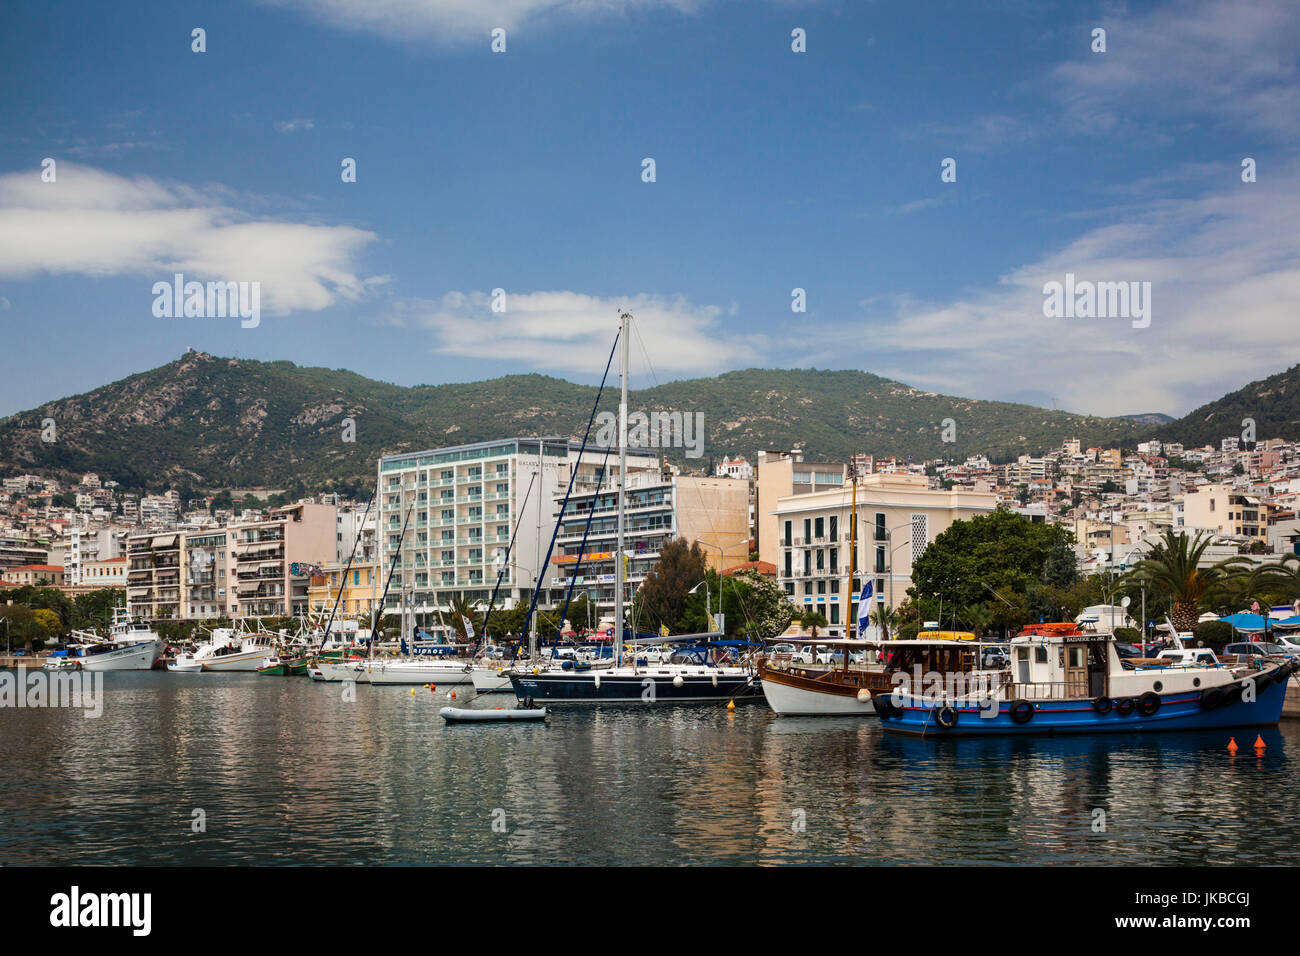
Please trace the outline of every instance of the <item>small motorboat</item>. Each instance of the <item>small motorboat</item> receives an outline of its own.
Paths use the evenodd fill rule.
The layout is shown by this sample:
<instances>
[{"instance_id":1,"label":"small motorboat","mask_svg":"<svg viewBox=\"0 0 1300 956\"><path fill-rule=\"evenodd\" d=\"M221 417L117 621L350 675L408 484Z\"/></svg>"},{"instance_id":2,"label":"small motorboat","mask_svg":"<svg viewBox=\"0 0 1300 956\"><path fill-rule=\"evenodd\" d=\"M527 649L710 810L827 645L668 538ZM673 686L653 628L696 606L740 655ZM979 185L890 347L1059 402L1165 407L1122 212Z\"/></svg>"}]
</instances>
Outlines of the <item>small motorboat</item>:
<instances>
[{"instance_id":1,"label":"small motorboat","mask_svg":"<svg viewBox=\"0 0 1300 956\"><path fill-rule=\"evenodd\" d=\"M267 676L286 676L288 672L288 667L287 663L278 657L273 657L267 660L266 665L257 669L256 674Z\"/></svg>"},{"instance_id":2,"label":"small motorboat","mask_svg":"<svg viewBox=\"0 0 1300 956\"><path fill-rule=\"evenodd\" d=\"M535 721L544 720L547 715L547 708L516 708L474 709L445 707L440 710L440 715L447 723L470 722L490 722Z\"/></svg>"},{"instance_id":3,"label":"small motorboat","mask_svg":"<svg viewBox=\"0 0 1300 956\"><path fill-rule=\"evenodd\" d=\"M168 671L174 673L201 673L203 670L202 662L196 659L192 653L184 653L176 656L174 660L168 663Z\"/></svg>"}]
</instances>

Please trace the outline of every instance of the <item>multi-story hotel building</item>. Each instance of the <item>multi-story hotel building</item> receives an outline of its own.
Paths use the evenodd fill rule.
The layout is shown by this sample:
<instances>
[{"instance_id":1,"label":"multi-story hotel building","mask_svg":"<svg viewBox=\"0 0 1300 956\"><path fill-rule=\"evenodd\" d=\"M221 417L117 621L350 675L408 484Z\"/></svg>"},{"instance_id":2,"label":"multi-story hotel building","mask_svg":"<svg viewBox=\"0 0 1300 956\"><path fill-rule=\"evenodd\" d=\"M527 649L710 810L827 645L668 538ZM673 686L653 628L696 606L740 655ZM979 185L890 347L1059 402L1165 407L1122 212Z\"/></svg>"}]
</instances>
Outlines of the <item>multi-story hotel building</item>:
<instances>
[{"instance_id":1,"label":"multi-story hotel building","mask_svg":"<svg viewBox=\"0 0 1300 956\"><path fill-rule=\"evenodd\" d=\"M867 579L873 579L876 598L894 607L902 602L911 583L911 566L932 540L956 521L995 510L996 495L955 487L951 490L931 490L924 475L876 473L857 480L857 581L849 583L852 486L779 498L773 514L778 528L777 578L799 610L820 610L829 622L828 635L851 633L856 614L856 599Z\"/></svg>"},{"instance_id":2,"label":"multi-story hotel building","mask_svg":"<svg viewBox=\"0 0 1300 956\"><path fill-rule=\"evenodd\" d=\"M378 587L382 591L409 512L410 521L385 608L396 608L402 588L408 590L418 624L432 625L454 595L486 604L503 568L498 606L506 607L531 598L554 526L557 498L563 496L572 470L576 468L575 492L594 486L606 449L589 447L579 462L580 444L561 437L504 439L384 457L378 465ZM628 454L628 472L658 467L657 455L642 451ZM557 593L544 588L540 601L548 607ZM608 471L617 474L618 456L610 454ZM517 536L508 560L504 557L513 533Z\"/></svg>"},{"instance_id":3,"label":"multi-story hotel building","mask_svg":"<svg viewBox=\"0 0 1300 956\"><path fill-rule=\"evenodd\" d=\"M662 475L656 471L629 474L625 508L625 552L628 556L626 601L630 601L640 583L658 562L663 543L679 537L689 543L700 542L709 565L720 573L749 561L749 483L732 478ZM617 486L611 481L592 491L571 496L557 539L550 585L566 592L572 580L575 598L583 592L605 612L613 613L617 527Z\"/></svg>"}]
</instances>

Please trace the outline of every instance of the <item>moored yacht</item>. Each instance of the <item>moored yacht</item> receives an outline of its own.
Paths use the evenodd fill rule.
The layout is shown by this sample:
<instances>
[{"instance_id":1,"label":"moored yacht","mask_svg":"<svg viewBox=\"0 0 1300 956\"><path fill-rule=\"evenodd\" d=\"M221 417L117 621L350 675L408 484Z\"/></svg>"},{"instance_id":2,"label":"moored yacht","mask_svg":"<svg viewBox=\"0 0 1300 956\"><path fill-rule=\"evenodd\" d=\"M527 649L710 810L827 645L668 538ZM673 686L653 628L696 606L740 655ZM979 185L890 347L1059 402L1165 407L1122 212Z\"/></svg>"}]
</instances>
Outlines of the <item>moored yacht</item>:
<instances>
[{"instance_id":1,"label":"moored yacht","mask_svg":"<svg viewBox=\"0 0 1300 956\"><path fill-rule=\"evenodd\" d=\"M211 633L211 640L199 646L192 654L179 656L170 669L179 672L193 671L196 665L201 671L228 672L254 672L263 667L272 659L277 657L277 652L269 635L258 633L241 633L232 628L214 628Z\"/></svg>"}]
</instances>

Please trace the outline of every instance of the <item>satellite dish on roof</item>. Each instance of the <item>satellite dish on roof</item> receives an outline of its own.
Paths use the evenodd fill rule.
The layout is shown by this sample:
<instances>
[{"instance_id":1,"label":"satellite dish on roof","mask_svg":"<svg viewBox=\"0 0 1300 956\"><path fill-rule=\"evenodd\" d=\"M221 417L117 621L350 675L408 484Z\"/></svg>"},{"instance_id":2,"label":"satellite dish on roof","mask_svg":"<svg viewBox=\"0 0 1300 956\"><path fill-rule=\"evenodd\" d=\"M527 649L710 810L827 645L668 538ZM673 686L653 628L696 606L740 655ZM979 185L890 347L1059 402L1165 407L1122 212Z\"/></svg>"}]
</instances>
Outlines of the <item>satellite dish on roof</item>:
<instances>
[{"instance_id":1,"label":"satellite dish on roof","mask_svg":"<svg viewBox=\"0 0 1300 956\"><path fill-rule=\"evenodd\" d=\"M1126 609L1131 605L1131 599L1128 595L1122 598L1120 605L1121 607Z\"/></svg>"}]
</instances>

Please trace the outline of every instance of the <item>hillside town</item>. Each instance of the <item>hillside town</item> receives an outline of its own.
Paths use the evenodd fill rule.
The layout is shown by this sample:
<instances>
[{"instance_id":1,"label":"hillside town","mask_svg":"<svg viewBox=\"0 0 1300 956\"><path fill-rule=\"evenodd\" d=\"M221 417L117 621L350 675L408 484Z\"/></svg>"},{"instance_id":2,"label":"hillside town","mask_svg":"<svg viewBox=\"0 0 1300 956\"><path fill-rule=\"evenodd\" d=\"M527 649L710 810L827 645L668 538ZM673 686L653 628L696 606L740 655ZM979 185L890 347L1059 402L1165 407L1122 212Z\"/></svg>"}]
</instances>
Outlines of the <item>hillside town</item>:
<instances>
[{"instance_id":1,"label":"hillside town","mask_svg":"<svg viewBox=\"0 0 1300 956\"><path fill-rule=\"evenodd\" d=\"M146 495L122 488L108 475L85 473L76 483L30 473L3 478L0 494L0 590L43 584L75 596L106 588L124 589L132 616L150 621L320 614L337 601L341 615L369 616L401 541L388 607L405 591L418 623L431 623L456 600L485 604L498 587L500 607L528 601L542 570L541 606L553 606L576 586L605 613L614 602L614 483L602 453L566 439L520 437L386 457L377 462L378 497L373 507L326 493L274 506L277 489L232 489L184 500L177 491ZM633 591L653 568L667 539L698 542L715 572L750 569L775 580L800 611L820 611L831 635L847 635L852 601L865 579L892 609L906 599L913 561L953 522L1004 507L1032 522L1063 526L1072 535L1079 574L1125 570L1138 562L1166 529L1206 533L1214 539L1201 560L1211 563L1242 554L1262 564L1299 551L1300 445L1277 438L1249 444L1228 436L1217 447L1143 441L1133 449L1085 447L1076 439L1038 455L998 464L983 455L921 462L862 454L847 462L816 461L799 448L715 459L693 474L648 450L628 457L628 580ZM850 515L856 502L858 579L849 586ZM562 522L556 521L567 490L570 496ZM409 505L410 535L400 537Z\"/></svg>"}]
</instances>

